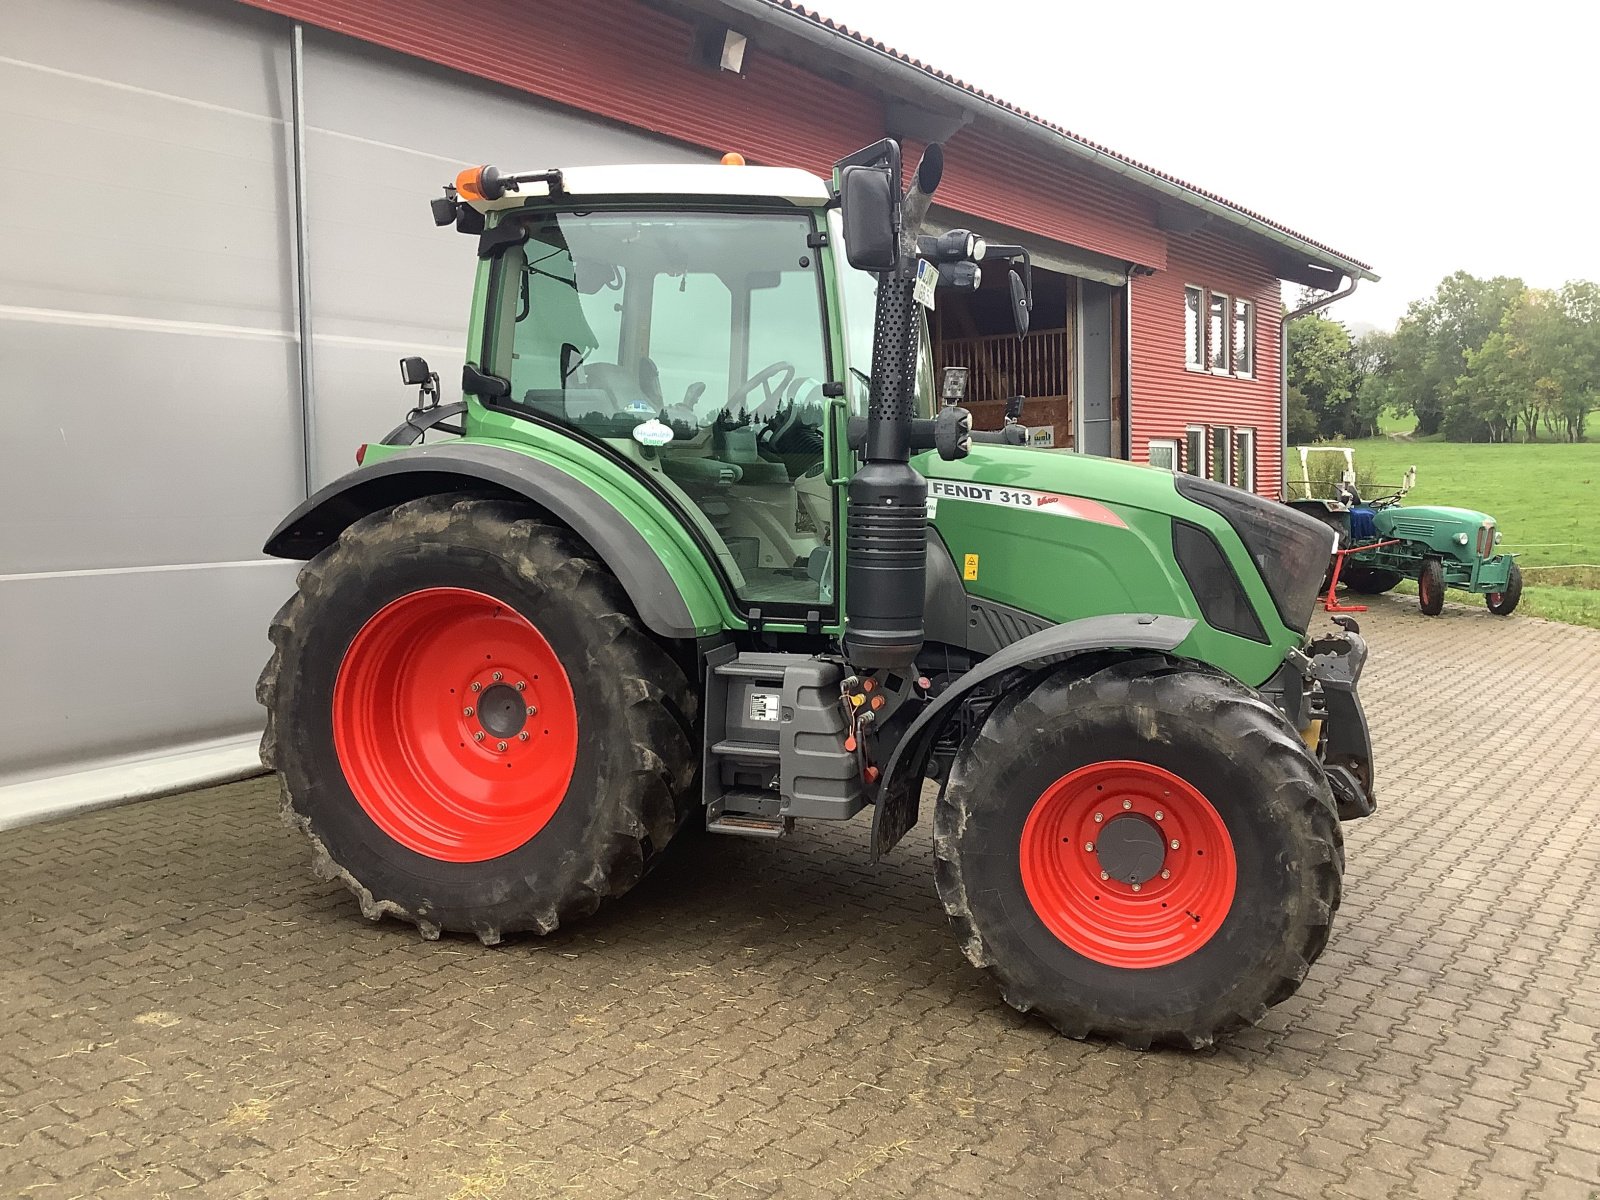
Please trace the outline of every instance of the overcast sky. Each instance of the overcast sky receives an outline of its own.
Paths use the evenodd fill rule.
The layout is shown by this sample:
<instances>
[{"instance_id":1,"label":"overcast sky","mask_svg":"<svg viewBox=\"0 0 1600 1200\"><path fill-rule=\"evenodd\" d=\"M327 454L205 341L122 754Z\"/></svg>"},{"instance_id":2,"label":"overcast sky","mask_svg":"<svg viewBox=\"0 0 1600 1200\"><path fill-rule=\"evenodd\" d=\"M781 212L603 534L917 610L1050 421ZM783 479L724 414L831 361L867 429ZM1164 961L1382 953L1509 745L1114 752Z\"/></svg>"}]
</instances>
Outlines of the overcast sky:
<instances>
[{"instance_id":1,"label":"overcast sky","mask_svg":"<svg viewBox=\"0 0 1600 1200\"><path fill-rule=\"evenodd\" d=\"M1600 7L1593 0L1435 3L1408 0L1337 0L1323 4L1189 3L1149 0L1118 4L1044 3L1019 0L806 0L808 5L1095 141L1199 185L1374 266L1383 282L1363 285L1331 312L1345 321L1388 326L1451 271L1519 275L1534 286L1555 286L1569 278L1600 278Z\"/></svg>"}]
</instances>

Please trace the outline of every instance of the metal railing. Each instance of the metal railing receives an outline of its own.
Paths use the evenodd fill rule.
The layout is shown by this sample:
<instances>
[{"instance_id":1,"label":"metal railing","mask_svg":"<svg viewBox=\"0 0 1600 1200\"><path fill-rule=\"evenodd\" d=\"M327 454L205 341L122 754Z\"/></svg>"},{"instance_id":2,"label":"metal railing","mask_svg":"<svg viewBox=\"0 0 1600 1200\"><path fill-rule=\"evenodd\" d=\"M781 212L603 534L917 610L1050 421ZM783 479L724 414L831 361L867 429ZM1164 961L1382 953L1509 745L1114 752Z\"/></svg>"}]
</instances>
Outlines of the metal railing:
<instances>
[{"instance_id":1,"label":"metal railing","mask_svg":"<svg viewBox=\"0 0 1600 1200\"><path fill-rule=\"evenodd\" d=\"M941 339L934 344L935 363L940 369L950 366L970 368L966 404L1000 401L1018 393L1032 400L1067 399L1070 395L1071 365L1069 361L1070 342L1066 328L1034 331L1023 341L1013 334Z\"/></svg>"}]
</instances>

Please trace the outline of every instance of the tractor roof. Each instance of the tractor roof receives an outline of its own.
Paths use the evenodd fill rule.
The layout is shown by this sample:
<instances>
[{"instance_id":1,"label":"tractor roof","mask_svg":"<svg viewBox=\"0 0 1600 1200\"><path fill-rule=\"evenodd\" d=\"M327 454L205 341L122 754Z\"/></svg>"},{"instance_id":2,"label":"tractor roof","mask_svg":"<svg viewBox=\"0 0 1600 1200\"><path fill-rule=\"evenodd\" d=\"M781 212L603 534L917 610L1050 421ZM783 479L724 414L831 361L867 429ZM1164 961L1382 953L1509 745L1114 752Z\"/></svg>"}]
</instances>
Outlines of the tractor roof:
<instances>
[{"instance_id":1,"label":"tractor roof","mask_svg":"<svg viewBox=\"0 0 1600 1200\"><path fill-rule=\"evenodd\" d=\"M561 192L577 197L649 197L694 196L775 199L806 206L825 204L831 196L827 182L798 168L676 164L672 165L621 165L587 166L560 169ZM483 211L519 206L529 199L549 195L549 185L543 181L521 183L520 190L493 201L473 200L472 207Z\"/></svg>"}]
</instances>

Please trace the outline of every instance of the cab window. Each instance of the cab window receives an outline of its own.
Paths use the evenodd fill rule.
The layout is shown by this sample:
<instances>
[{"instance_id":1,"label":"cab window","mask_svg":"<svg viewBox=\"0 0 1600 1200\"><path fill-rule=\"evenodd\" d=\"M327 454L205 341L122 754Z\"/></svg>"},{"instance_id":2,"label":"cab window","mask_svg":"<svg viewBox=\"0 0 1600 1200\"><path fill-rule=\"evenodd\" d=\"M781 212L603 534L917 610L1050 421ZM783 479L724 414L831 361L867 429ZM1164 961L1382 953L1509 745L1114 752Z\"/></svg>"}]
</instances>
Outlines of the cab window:
<instances>
[{"instance_id":1,"label":"cab window","mask_svg":"<svg viewBox=\"0 0 1600 1200\"><path fill-rule=\"evenodd\" d=\"M491 280L492 307L485 361L511 384L509 411L533 413L605 442L675 497L715 552L738 597L752 603L817 607L833 601L832 494L826 483L823 384L829 377L820 276L806 213L607 212L528 215L529 240L499 256Z\"/></svg>"}]
</instances>

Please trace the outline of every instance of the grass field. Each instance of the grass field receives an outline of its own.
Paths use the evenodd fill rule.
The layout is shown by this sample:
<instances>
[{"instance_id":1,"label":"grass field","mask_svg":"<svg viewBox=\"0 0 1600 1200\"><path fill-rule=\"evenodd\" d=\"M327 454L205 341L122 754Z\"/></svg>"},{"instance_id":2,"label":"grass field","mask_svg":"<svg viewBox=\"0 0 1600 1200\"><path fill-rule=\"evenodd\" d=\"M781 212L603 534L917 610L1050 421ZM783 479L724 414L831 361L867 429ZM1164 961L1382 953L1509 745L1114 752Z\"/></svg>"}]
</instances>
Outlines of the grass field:
<instances>
[{"instance_id":1,"label":"grass field","mask_svg":"<svg viewBox=\"0 0 1600 1200\"><path fill-rule=\"evenodd\" d=\"M1502 549L1517 554L1525 576L1525 593L1519 612L1600 628L1600 443L1469 444L1384 437L1350 442L1363 477L1369 473L1380 487L1397 486L1408 466L1417 466L1418 482L1405 503L1453 505L1482 511L1496 518L1503 536ZM1290 451L1289 479L1299 478L1298 455ZM1466 593L1452 593L1452 599L1466 599Z\"/></svg>"}]
</instances>

